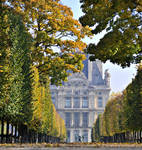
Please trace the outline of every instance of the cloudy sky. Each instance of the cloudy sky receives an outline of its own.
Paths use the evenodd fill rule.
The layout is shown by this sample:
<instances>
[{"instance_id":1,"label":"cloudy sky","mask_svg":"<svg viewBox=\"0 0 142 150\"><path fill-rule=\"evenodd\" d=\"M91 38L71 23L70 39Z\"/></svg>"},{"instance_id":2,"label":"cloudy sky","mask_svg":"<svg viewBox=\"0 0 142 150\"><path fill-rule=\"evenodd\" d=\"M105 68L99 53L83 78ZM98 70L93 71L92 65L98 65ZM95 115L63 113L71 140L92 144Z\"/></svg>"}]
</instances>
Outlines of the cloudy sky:
<instances>
[{"instance_id":1,"label":"cloudy sky","mask_svg":"<svg viewBox=\"0 0 142 150\"><path fill-rule=\"evenodd\" d=\"M134 79L136 72L136 67L135 65L131 65L131 67L123 69L120 66L112 64L112 63L107 62L107 63L103 65L103 69L106 70L104 69L109 69L109 71L111 75L111 88L113 92L115 92L122 91L131 81L133 77ZM64 5L66 5L72 9L74 16L75 19L77 19L83 14L80 8L80 5L79 0L61 0ZM102 36L103 38L104 33L102 33L97 36L96 36L92 39L87 38L84 40L87 44L92 43L97 43Z\"/></svg>"}]
</instances>

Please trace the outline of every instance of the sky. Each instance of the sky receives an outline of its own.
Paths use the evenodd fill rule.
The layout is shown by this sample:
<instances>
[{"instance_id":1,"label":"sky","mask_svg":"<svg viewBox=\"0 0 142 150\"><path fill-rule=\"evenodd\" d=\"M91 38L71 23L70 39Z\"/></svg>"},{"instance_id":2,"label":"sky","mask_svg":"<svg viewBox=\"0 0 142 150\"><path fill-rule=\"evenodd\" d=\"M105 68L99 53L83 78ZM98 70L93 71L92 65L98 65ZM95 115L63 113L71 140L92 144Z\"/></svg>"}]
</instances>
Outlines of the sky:
<instances>
[{"instance_id":1,"label":"sky","mask_svg":"<svg viewBox=\"0 0 142 150\"><path fill-rule=\"evenodd\" d=\"M133 77L134 79L136 72L136 65L132 65L129 67L123 69L119 66L115 64L115 65L111 63L109 61L104 64L103 65L103 70L108 69L111 76L111 92L119 92L123 91L132 80ZM73 12L74 16L72 16L76 19L77 19L81 16L83 15L82 10L81 12L79 0L61 0L63 4L69 7L70 7ZM88 44L91 43L97 43L102 36L103 38L104 33L102 33L98 35L93 38L94 39L85 38L84 41L85 42Z\"/></svg>"}]
</instances>

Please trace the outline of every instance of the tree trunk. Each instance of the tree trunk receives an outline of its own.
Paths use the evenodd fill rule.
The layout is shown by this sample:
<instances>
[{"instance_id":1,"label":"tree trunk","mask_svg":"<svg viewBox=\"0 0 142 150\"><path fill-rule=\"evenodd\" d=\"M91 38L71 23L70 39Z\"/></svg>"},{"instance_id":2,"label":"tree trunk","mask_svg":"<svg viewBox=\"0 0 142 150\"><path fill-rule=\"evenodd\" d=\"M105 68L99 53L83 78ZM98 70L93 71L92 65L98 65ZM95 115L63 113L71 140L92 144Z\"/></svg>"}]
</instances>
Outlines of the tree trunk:
<instances>
[{"instance_id":1,"label":"tree trunk","mask_svg":"<svg viewBox=\"0 0 142 150\"><path fill-rule=\"evenodd\" d=\"M5 142L3 141L4 139L4 121L2 117L1 122L1 143Z\"/></svg>"},{"instance_id":2,"label":"tree trunk","mask_svg":"<svg viewBox=\"0 0 142 150\"><path fill-rule=\"evenodd\" d=\"M140 130L140 143L142 143L142 130Z\"/></svg>"},{"instance_id":3,"label":"tree trunk","mask_svg":"<svg viewBox=\"0 0 142 150\"><path fill-rule=\"evenodd\" d=\"M13 125L11 123L11 141L9 142L13 143Z\"/></svg>"},{"instance_id":4,"label":"tree trunk","mask_svg":"<svg viewBox=\"0 0 142 150\"><path fill-rule=\"evenodd\" d=\"M15 125L15 129L14 138L14 143L18 142L17 141L17 125Z\"/></svg>"},{"instance_id":5,"label":"tree trunk","mask_svg":"<svg viewBox=\"0 0 142 150\"><path fill-rule=\"evenodd\" d=\"M9 121L7 119L7 121L6 124L7 122L6 127L6 143L9 143Z\"/></svg>"}]
</instances>

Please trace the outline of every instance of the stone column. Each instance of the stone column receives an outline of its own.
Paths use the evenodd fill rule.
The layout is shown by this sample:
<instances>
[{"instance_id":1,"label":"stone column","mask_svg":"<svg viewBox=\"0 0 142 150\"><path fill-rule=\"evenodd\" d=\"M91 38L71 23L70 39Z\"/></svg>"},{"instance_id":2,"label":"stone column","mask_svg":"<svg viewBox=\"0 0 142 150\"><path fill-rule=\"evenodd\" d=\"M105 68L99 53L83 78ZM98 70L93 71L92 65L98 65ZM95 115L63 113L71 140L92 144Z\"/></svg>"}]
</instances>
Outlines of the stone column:
<instances>
[{"instance_id":1,"label":"stone column","mask_svg":"<svg viewBox=\"0 0 142 150\"><path fill-rule=\"evenodd\" d=\"M91 142L91 129L89 129L88 132L88 142Z\"/></svg>"},{"instance_id":2,"label":"stone column","mask_svg":"<svg viewBox=\"0 0 142 150\"><path fill-rule=\"evenodd\" d=\"M94 112L92 111L93 112L89 112L88 115L88 126L91 127L93 126L94 120Z\"/></svg>"},{"instance_id":3,"label":"stone column","mask_svg":"<svg viewBox=\"0 0 142 150\"><path fill-rule=\"evenodd\" d=\"M71 96L71 108L73 108L73 96Z\"/></svg>"},{"instance_id":4,"label":"stone column","mask_svg":"<svg viewBox=\"0 0 142 150\"><path fill-rule=\"evenodd\" d=\"M71 129L70 132L70 142L73 142L74 136L74 132L73 134L74 130Z\"/></svg>"},{"instance_id":5,"label":"stone column","mask_svg":"<svg viewBox=\"0 0 142 150\"><path fill-rule=\"evenodd\" d=\"M96 109L97 107L98 102L97 104L98 101L97 96L94 97L94 101L95 105L94 103L95 107Z\"/></svg>"},{"instance_id":6,"label":"stone column","mask_svg":"<svg viewBox=\"0 0 142 150\"><path fill-rule=\"evenodd\" d=\"M96 121L97 117L97 111L95 111L94 114L94 123Z\"/></svg>"},{"instance_id":7,"label":"stone column","mask_svg":"<svg viewBox=\"0 0 142 150\"><path fill-rule=\"evenodd\" d=\"M82 108L82 102L83 98L81 96L80 98L80 108Z\"/></svg>"},{"instance_id":8,"label":"stone column","mask_svg":"<svg viewBox=\"0 0 142 150\"><path fill-rule=\"evenodd\" d=\"M82 127L82 112L80 112L80 127Z\"/></svg>"},{"instance_id":9,"label":"stone column","mask_svg":"<svg viewBox=\"0 0 142 150\"><path fill-rule=\"evenodd\" d=\"M74 119L73 112L71 112L71 127L73 127L74 123Z\"/></svg>"}]
</instances>

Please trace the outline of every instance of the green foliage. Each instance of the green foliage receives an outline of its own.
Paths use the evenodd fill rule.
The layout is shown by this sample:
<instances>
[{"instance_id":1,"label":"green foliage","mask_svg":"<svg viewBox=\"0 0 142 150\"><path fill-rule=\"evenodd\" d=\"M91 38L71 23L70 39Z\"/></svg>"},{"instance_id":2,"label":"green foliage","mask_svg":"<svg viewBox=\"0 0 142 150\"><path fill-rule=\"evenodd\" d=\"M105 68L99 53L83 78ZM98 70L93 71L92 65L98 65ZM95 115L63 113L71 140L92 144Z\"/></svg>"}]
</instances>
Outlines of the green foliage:
<instances>
[{"instance_id":1,"label":"green foliage","mask_svg":"<svg viewBox=\"0 0 142 150\"><path fill-rule=\"evenodd\" d=\"M100 114L97 118L93 127L93 133L92 137L93 141L100 141L101 136L104 135L102 131L103 128L102 123L103 119L102 121L102 115Z\"/></svg>"},{"instance_id":2,"label":"green foliage","mask_svg":"<svg viewBox=\"0 0 142 150\"><path fill-rule=\"evenodd\" d=\"M123 95L119 93L115 95L108 101L108 102L105 109L103 118L105 123L105 127L107 135L111 136L115 134L116 133L120 133L124 131L122 130L125 130L123 123L124 118L123 117Z\"/></svg>"},{"instance_id":3,"label":"green foliage","mask_svg":"<svg viewBox=\"0 0 142 150\"><path fill-rule=\"evenodd\" d=\"M142 65L141 63L138 67L137 74L135 78L132 82L132 83L128 85L128 86L124 92L124 114L126 119L125 120L125 125L127 129L133 131L133 130L137 131L142 130L142 125L141 127L142 121Z\"/></svg>"},{"instance_id":4,"label":"green foliage","mask_svg":"<svg viewBox=\"0 0 142 150\"><path fill-rule=\"evenodd\" d=\"M8 36L7 29L9 29L8 21L8 17L9 11L4 7L2 8L0 4L1 13L0 18L0 32L1 30L0 35L0 86L1 84L0 89L0 117L4 117L6 115L4 110L6 105L6 102L8 97L7 97L8 95L7 90L9 86L9 52L10 54L9 47L9 40Z\"/></svg>"},{"instance_id":5,"label":"green foliage","mask_svg":"<svg viewBox=\"0 0 142 150\"><path fill-rule=\"evenodd\" d=\"M113 94L107 104L104 111L103 115L98 117L93 128L93 139L98 140L100 140L101 136L112 136L116 134L117 133L123 133L128 131L132 132L133 131L141 131L142 129L142 125L141 127L142 121L142 64L139 64L135 78L133 80L122 93Z\"/></svg>"},{"instance_id":6,"label":"green foliage","mask_svg":"<svg viewBox=\"0 0 142 150\"><path fill-rule=\"evenodd\" d=\"M23 124L24 124L38 132L46 133L50 135L59 137L63 140L66 136L66 131L65 124L63 120L56 111L54 106L52 103L49 87L50 83L58 85L62 83L62 80L66 80L69 73L66 71L78 72L83 68L82 60L86 59L83 51L86 47L86 44L82 40L86 35L89 36L91 35L89 27L82 27L78 21L73 19L73 15L71 9L61 4L60 1L48 0L41 1L33 0L18 1L6 0L2 0L0 3L1 16L0 14L0 60L0 81L1 85L0 90L0 116L5 120L11 120L12 123L21 124L21 128ZM31 73L31 65L33 69ZM30 79L33 75L33 80Z\"/></svg>"},{"instance_id":7,"label":"green foliage","mask_svg":"<svg viewBox=\"0 0 142 150\"><path fill-rule=\"evenodd\" d=\"M32 60L36 65L41 73L43 73L49 76L52 84L56 84L57 85L62 83L62 80L66 80L68 75L69 75L67 71L70 70L74 72L80 71L83 67L82 60L86 59L82 51L86 48L86 44L81 40L86 36L84 35L90 36L90 31L88 27L82 27L78 21L73 19L73 15L71 9L61 4L59 0L56 1L52 0L48 0L40 1L36 0L14 1L8 0L9 3L4 3L7 0L3 0L3 6L4 5L9 5L14 8L15 12L22 15L25 22L25 26L26 26L28 31L32 34L34 41L33 40L32 56Z\"/></svg>"},{"instance_id":8,"label":"green foliage","mask_svg":"<svg viewBox=\"0 0 142 150\"><path fill-rule=\"evenodd\" d=\"M92 28L92 33L95 35L102 32L102 31L106 31L106 33L102 39L101 38L97 45L93 43L88 46L87 51L89 54L93 54L90 56L90 60L100 59L101 61L105 62L109 60L113 63L117 63L123 67L130 66L131 63L139 63L142 58L142 29L141 25L142 19L142 5L141 1L137 0L136 1L130 0L98 0L80 0L81 4L82 3L81 7L84 14L81 18L80 16L80 22L81 22L83 26L87 25Z\"/></svg>"},{"instance_id":9,"label":"green foliage","mask_svg":"<svg viewBox=\"0 0 142 150\"><path fill-rule=\"evenodd\" d=\"M11 44L9 58L9 70L10 68L9 77L10 83L8 91L9 96L8 103L6 110L7 116L8 114L11 118L13 122L14 121L21 123L28 123L31 118L32 113L31 108L31 86L30 67L31 63L30 54L31 38L29 34L27 33L21 18L20 16L13 14L9 14L9 22L10 28L8 32L9 34L9 39Z\"/></svg>"},{"instance_id":10,"label":"green foliage","mask_svg":"<svg viewBox=\"0 0 142 150\"><path fill-rule=\"evenodd\" d=\"M50 88L50 81L48 76L41 75L36 67L33 67L33 73L34 71L33 78L33 93L32 91L33 100L32 104L33 110L33 116L30 124L30 128L34 129L35 131L45 133L52 136L64 138L66 137L66 130L64 122L62 118L58 115L54 106L51 99Z\"/></svg>"},{"instance_id":11,"label":"green foliage","mask_svg":"<svg viewBox=\"0 0 142 150\"><path fill-rule=\"evenodd\" d=\"M30 71L30 67L31 63L30 58L31 36L28 34L20 16L21 15L15 14L14 10L8 7L4 6L2 8L2 14L0 18L0 26L2 33L1 31L0 37L1 35L0 48L1 52L0 63L2 67L2 71L0 75L1 76L0 81L1 85L2 85L0 89L0 105L1 117L6 120L6 119L10 120L14 122L18 120L18 123L26 123L30 120L31 112L30 104L31 98L31 88Z\"/></svg>"},{"instance_id":12,"label":"green foliage","mask_svg":"<svg viewBox=\"0 0 142 150\"><path fill-rule=\"evenodd\" d=\"M109 100L105 108L103 115L98 116L98 117L94 125L93 130L94 130L93 137L96 140L100 141L102 136L112 136L116 133L121 133L125 131L126 129L124 125L124 121L123 104L123 95L120 93L115 93L117 94L113 94Z\"/></svg>"}]
</instances>

